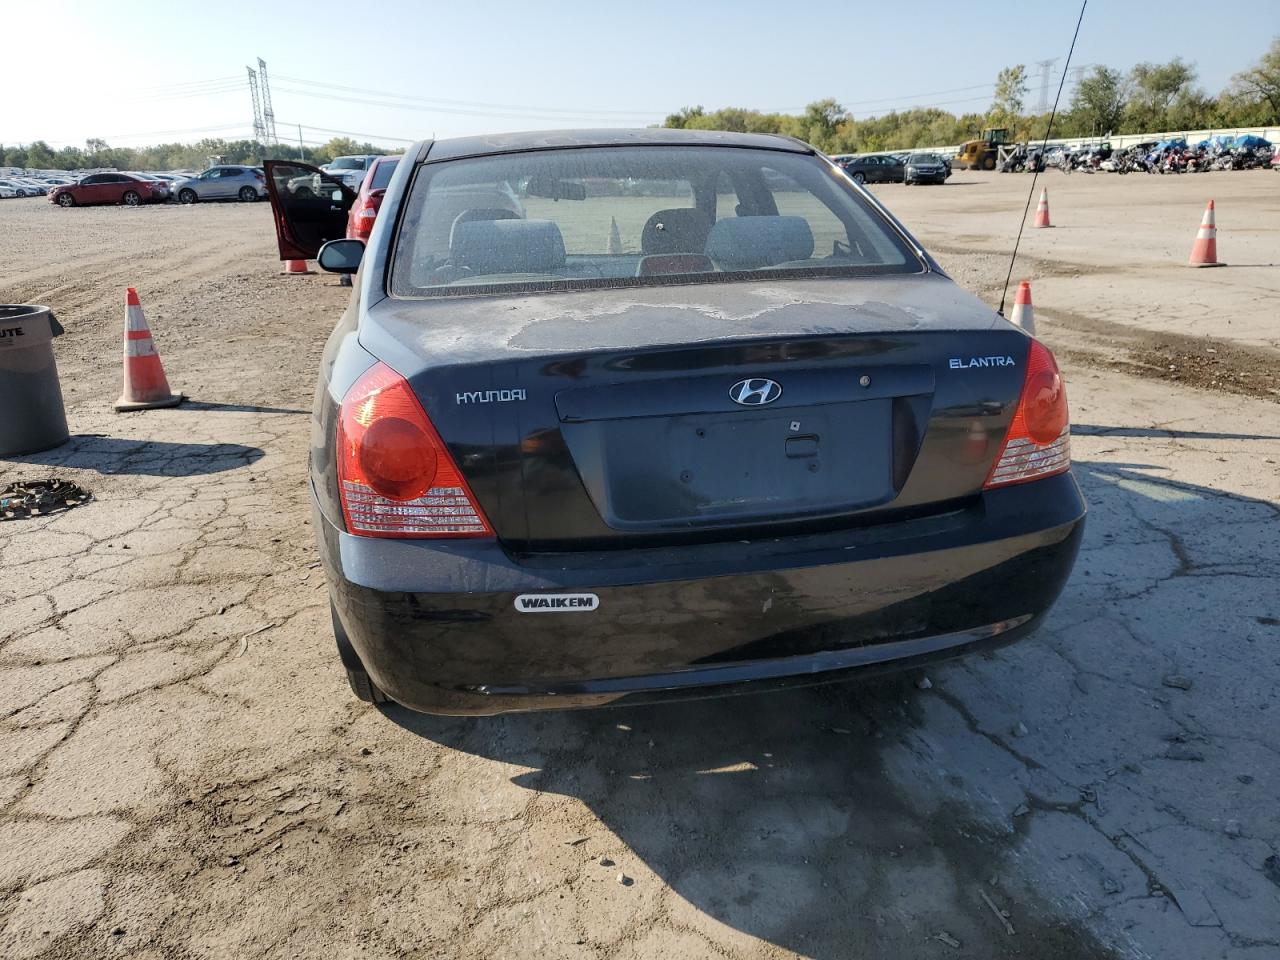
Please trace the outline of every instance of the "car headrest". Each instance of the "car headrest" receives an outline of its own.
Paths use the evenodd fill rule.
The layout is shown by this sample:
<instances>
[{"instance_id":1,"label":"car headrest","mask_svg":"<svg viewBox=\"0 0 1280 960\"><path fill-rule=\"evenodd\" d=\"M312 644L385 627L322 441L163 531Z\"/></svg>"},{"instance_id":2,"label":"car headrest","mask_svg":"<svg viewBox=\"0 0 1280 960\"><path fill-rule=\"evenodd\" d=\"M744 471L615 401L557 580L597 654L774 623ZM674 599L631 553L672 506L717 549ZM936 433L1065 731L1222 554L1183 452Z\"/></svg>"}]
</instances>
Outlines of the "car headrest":
<instances>
[{"instance_id":1,"label":"car headrest","mask_svg":"<svg viewBox=\"0 0 1280 960\"><path fill-rule=\"evenodd\" d=\"M466 221L456 224L452 236L451 257L454 265L468 268L476 275L511 273L549 273L563 268L565 261L565 248L561 232L556 224L548 220L504 219Z\"/></svg>"},{"instance_id":2,"label":"car headrest","mask_svg":"<svg viewBox=\"0 0 1280 960\"><path fill-rule=\"evenodd\" d=\"M456 216L452 224L450 234L450 245L452 248L454 232L460 223L487 220L501 220L520 219L519 214L509 209L493 207L466 208Z\"/></svg>"},{"instance_id":3,"label":"car headrest","mask_svg":"<svg viewBox=\"0 0 1280 960\"><path fill-rule=\"evenodd\" d=\"M696 253L703 252L711 227L710 217L696 208L674 208L656 211L646 222L641 233L641 250L643 254Z\"/></svg>"},{"instance_id":4,"label":"car headrest","mask_svg":"<svg viewBox=\"0 0 1280 960\"><path fill-rule=\"evenodd\" d=\"M725 218L717 221L712 228L706 242L705 252L723 271L750 270L810 258L814 250L814 239L808 223L803 217L783 216L748 216Z\"/></svg>"}]
</instances>

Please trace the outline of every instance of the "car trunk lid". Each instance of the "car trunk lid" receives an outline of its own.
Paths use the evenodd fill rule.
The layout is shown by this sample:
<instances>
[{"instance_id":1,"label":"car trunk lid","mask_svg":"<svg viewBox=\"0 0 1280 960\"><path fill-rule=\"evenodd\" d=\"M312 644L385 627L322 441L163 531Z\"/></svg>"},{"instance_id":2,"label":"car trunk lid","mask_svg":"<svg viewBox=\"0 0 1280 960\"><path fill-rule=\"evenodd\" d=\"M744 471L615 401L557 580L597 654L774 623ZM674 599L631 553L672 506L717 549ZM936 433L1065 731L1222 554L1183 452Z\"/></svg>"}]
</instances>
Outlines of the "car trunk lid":
<instances>
[{"instance_id":1,"label":"car trunk lid","mask_svg":"<svg viewBox=\"0 0 1280 960\"><path fill-rule=\"evenodd\" d=\"M716 284L637 290L623 298L616 291L382 302L361 331L361 342L409 379L479 498L498 536L517 550L558 550L775 535L819 525L877 522L904 514L941 510L979 492L999 448L1020 390L1027 337L940 276L919 275L862 280Z\"/></svg>"}]
</instances>

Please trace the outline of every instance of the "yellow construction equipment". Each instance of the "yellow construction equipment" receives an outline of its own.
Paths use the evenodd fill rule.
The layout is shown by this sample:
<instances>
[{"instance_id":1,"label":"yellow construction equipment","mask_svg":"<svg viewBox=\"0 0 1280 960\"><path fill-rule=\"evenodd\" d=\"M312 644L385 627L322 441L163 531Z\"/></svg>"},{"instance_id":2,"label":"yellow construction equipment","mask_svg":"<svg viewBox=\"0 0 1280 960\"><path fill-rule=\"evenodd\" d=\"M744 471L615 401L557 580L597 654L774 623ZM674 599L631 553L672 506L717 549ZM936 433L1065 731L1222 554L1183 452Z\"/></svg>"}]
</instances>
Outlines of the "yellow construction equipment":
<instances>
[{"instance_id":1,"label":"yellow construction equipment","mask_svg":"<svg viewBox=\"0 0 1280 960\"><path fill-rule=\"evenodd\" d=\"M999 146L1006 143L1009 132L1007 128L990 128L982 131L980 139L966 141L953 161L953 165L961 169L985 170L990 171L996 168Z\"/></svg>"}]
</instances>

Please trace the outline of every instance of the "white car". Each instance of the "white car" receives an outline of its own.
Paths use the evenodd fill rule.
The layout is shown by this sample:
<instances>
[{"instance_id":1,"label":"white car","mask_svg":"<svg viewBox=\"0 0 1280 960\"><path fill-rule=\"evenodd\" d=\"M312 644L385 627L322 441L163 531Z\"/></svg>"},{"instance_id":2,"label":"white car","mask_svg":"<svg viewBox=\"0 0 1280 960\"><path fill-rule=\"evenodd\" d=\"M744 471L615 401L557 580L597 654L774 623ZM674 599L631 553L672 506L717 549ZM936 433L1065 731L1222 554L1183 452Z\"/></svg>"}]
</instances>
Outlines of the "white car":
<instances>
[{"instance_id":1,"label":"white car","mask_svg":"<svg viewBox=\"0 0 1280 960\"><path fill-rule=\"evenodd\" d=\"M8 196L24 197L33 196L37 196L38 192L35 188L16 179L0 179L0 186L15 191Z\"/></svg>"},{"instance_id":2,"label":"white car","mask_svg":"<svg viewBox=\"0 0 1280 960\"><path fill-rule=\"evenodd\" d=\"M0 182L0 198L15 198L20 195L16 189L6 185L2 182Z\"/></svg>"},{"instance_id":3,"label":"white car","mask_svg":"<svg viewBox=\"0 0 1280 960\"><path fill-rule=\"evenodd\" d=\"M328 164L323 165L319 168L332 177L339 180L352 191L358 191L371 164L380 155L357 155L353 156L341 156L336 158Z\"/></svg>"}]
</instances>

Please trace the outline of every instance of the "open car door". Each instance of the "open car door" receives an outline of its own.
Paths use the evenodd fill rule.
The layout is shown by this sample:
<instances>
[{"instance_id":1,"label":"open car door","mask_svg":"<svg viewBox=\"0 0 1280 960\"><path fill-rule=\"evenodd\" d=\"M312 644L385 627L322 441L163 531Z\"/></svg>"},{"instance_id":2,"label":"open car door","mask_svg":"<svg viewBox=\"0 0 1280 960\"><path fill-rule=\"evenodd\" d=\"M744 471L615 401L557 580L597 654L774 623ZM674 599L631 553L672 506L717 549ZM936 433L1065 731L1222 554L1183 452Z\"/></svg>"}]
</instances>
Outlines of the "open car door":
<instances>
[{"instance_id":1,"label":"open car door","mask_svg":"<svg viewBox=\"0 0 1280 960\"><path fill-rule=\"evenodd\" d=\"M340 239L346 236L348 213L356 198L356 194L339 181L315 167L298 161L266 160L264 164L267 188L273 211L281 260L298 260L315 259L321 246L329 240Z\"/></svg>"}]
</instances>

